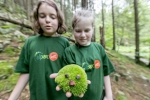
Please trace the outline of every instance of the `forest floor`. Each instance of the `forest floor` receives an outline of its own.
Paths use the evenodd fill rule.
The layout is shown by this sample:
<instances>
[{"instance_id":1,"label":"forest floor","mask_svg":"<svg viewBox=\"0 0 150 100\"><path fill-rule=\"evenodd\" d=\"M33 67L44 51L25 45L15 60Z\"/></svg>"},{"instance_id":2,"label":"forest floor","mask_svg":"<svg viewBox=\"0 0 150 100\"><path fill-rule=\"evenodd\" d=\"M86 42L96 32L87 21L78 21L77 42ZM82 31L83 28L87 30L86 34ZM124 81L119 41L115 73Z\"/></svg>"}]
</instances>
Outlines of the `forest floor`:
<instances>
[{"instance_id":1,"label":"forest floor","mask_svg":"<svg viewBox=\"0 0 150 100\"><path fill-rule=\"evenodd\" d=\"M150 69L144 65L141 65L143 66L134 63L134 60L131 59L121 55L116 52L112 51L107 51L110 52L111 52L112 55L109 55L110 58L116 69L116 72L113 73L109 76L111 76L111 80L112 88L113 92L114 100L150 100L150 77L149 72L150 74ZM12 91L12 89L7 89L9 90L0 90L0 100L7 100L9 96ZM18 100L29 100L30 95L29 94L29 90L28 85L23 91L21 95ZM7 61L11 60L12 58L13 57L5 53L0 53L0 62L2 62L7 59ZM13 43L12 41L10 45L14 45L12 46L14 47L20 44L19 43L14 41ZM18 54L17 54L13 56L16 58L18 58ZM0 81L1 83L1 79ZM91 98L90 100L92 100Z\"/></svg>"}]
</instances>

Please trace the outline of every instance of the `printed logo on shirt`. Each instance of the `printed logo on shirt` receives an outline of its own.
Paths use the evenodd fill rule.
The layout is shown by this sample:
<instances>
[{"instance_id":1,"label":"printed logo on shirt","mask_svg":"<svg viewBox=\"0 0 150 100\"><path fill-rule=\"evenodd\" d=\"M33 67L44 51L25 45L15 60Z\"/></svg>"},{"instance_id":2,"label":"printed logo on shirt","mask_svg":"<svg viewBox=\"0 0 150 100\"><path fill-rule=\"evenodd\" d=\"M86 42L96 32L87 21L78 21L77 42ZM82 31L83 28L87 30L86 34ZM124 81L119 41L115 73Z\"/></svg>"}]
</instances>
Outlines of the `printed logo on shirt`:
<instances>
[{"instance_id":1,"label":"printed logo on shirt","mask_svg":"<svg viewBox=\"0 0 150 100\"><path fill-rule=\"evenodd\" d=\"M95 64L88 64L88 62L86 62L82 63L82 66L81 66L85 71L89 71L95 68L96 69L100 68L100 61L99 60L95 60L94 63Z\"/></svg>"},{"instance_id":2,"label":"printed logo on shirt","mask_svg":"<svg viewBox=\"0 0 150 100\"><path fill-rule=\"evenodd\" d=\"M94 65L96 69L100 68L100 61L99 60L95 60L94 63Z\"/></svg>"},{"instance_id":3,"label":"printed logo on shirt","mask_svg":"<svg viewBox=\"0 0 150 100\"><path fill-rule=\"evenodd\" d=\"M51 52L49 55L50 60L54 61L58 59L58 54L55 52Z\"/></svg>"},{"instance_id":4,"label":"printed logo on shirt","mask_svg":"<svg viewBox=\"0 0 150 100\"><path fill-rule=\"evenodd\" d=\"M36 61L39 60L45 59L49 59L48 55L44 55L44 54L40 52L36 52L34 56Z\"/></svg>"},{"instance_id":5,"label":"printed logo on shirt","mask_svg":"<svg viewBox=\"0 0 150 100\"><path fill-rule=\"evenodd\" d=\"M82 62L82 67L85 71L89 71L93 69L94 68L92 63L92 65L90 65L86 62L84 62L83 64Z\"/></svg>"}]
</instances>

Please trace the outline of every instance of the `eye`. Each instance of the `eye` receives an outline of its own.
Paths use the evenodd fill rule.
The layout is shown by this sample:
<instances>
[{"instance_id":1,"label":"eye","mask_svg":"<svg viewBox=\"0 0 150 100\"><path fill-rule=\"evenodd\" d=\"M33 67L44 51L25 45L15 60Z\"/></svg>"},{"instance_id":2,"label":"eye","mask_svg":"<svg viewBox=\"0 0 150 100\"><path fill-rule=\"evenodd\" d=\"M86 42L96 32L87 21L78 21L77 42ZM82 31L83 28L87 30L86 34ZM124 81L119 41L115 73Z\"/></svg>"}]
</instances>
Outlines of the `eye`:
<instances>
[{"instance_id":1,"label":"eye","mask_svg":"<svg viewBox=\"0 0 150 100\"><path fill-rule=\"evenodd\" d=\"M86 31L85 29L85 32L89 32L90 30L91 29L87 29Z\"/></svg>"},{"instance_id":2,"label":"eye","mask_svg":"<svg viewBox=\"0 0 150 100\"><path fill-rule=\"evenodd\" d=\"M39 14L40 19L41 18L45 18L45 15L43 14Z\"/></svg>"},{"instance_id":3,"label":"eye","mask_svg":"<svg viewBox=\"0 0 150 100\"><path fill-rule=\"evenodd\" d=\"M69 75L67 74L65 74L65 78L69 78Z\"/></svg>"},{"instance_id":4,"label":"eye","mask_svg":"<svg viewBox=\"0 0 150 100\"><path fill-rule=\"evenodd\" d=\"M80 79L80 75L77 75L76 78L78 81Z\"/></svg>"},{"instance_id":5,"label":"eye","mask_svg":"<svg viewBox=\"0 0 150 100\"><path fill-rule=\"evenodd\" d=\"M75 30L75 32L80 33L82 31L80 30Z\"/></svg>"},{"instance_id":6,"label":"eye","mask_svg":"<svg viewBox=\"0 0 150 100\"><path fill-rule=\"evenodd\" d=\"M51 16L52 19L56 19L56 16L54 15Z\"/></svg>"}]
</instances>

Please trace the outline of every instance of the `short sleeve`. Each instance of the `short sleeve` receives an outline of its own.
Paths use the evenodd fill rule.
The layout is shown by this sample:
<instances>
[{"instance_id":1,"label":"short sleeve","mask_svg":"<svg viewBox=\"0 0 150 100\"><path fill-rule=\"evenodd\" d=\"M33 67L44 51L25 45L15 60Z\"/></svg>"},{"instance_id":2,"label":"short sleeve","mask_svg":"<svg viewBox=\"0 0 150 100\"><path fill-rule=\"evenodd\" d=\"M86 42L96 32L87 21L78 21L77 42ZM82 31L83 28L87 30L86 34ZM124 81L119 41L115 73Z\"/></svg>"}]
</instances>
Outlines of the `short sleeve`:
<instances>
[{"instance_id":1,"label":"short sleeve","mask_svg":"<svg viewBox=\"0 0 150 100\"><path fill-rule=\"evenodd\" d=\"M112 63L108 57L104 49L102 48L103 59L102 57L103 61L103 68L104 76L106 76L115 71L115 69Z\"/></svg>"},{"instance_id":2,"label":"short sleeve","mask_svg":"<svg viewBox=\"0 0 150 100\"><path fill-rule=\"evenodd\" d=\"M63 66L67 65L68 64L75 64L74 55L71 51L71 48L69 47L68 46L65 50L64 54L63 55Z\"/></svg>"},{"instance_id":3,"label":"short sleeve","mask_svg":"<svg viewBox=\"0 0 150 100\"><path fill-rule=\"evenodd\" d=\"M15 68L15 72L18 73L29 73L29 53L28 48L29 46L28 41L27 39L22 49L20 54L19 59Z\"/></svg>"}]
</instances>

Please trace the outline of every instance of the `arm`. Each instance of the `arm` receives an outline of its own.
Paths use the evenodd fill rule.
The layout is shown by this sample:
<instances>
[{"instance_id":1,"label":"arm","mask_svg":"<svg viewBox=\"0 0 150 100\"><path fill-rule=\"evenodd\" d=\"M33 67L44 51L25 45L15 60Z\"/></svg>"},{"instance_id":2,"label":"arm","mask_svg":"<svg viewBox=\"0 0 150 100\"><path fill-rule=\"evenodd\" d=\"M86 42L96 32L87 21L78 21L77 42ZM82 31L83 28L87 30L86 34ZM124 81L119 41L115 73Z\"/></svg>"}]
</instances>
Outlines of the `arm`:
<instances>
[{"instance_id":1,"label":"arm","mask_svg":"<svg viewBox=\"0 0 150 100\"><path fill-rule=\"evenodd\" d=\"M112 91L111 87L110 76L108 75L104 77L104 81L105 89L105 94L106 94L104 98L104 100L113 100Z\"/></svg>"},{"instance_id":2,"label":"arm","mask_svg":"<svg viewBox=\"0 0 150 100\"><path fill-rule=\"evenodd\" d=\"M16 85L8 100L17 100L17 99L20 95L22 91L25 87L27 83L29 78L29 74L20 74L20 76Z\"/></svg>"}]
</instances>

